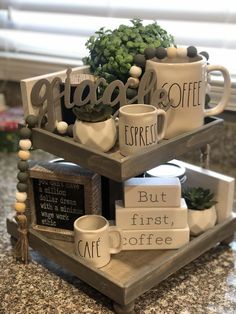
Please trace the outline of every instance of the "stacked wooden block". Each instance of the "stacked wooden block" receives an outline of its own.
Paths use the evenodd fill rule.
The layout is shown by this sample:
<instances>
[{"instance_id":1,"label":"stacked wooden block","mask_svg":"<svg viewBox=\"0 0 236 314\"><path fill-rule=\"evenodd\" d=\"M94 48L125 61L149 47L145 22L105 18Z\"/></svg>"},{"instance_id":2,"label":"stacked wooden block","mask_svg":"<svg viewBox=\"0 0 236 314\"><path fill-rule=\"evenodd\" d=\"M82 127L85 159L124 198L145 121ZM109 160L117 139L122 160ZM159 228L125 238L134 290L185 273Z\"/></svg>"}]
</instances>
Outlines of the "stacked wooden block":
<instances>
[{"instance_id":1,"label":"stacked wooden block","mask_svg":"<svg viewBox=\"0 0 236 314\"><path fill-rule=\"evenodd\" d=\"M134 178L127 180L124 184L124 201L116 201L116 224L123 232L123 250L136 250L159 249L176 249L184 245L189 242L189 231L187 219L187 207L184 199L181 199L181 188L179 179L175 178Z\"/></svg>"}]
</instances>

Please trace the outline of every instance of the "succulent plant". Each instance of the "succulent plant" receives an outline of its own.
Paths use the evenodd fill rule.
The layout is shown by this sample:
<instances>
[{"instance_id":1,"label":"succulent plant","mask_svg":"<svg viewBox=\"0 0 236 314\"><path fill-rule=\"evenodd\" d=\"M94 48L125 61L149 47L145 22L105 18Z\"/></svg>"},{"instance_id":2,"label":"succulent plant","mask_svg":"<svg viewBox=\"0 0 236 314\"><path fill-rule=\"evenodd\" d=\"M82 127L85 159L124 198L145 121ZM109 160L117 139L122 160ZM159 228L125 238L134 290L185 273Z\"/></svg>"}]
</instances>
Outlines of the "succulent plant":
<instances>
[{"instance_id":1,"label":"succulent plant","mask_svg":"<svg viewBox=\"0 0 236 314\"><path fill-rule=\"evenodd\" d=\"M147 47L149 50L149 55L151 48L154 52L157 47L168 47L174 44L173 37L169 34L155 22L144 26L141 19L131 20L132 26L120 25L117 29L111 30L107 30L103 27L95 33L95 36L91 36L87 42L86 45L89 51L89 56L83 59L84 64L90 65L92 73L98 76L103 77L107 80L108 83L116 79L126 82L129 76L129 71L134 62L134 58L140 55L144 58L144 52Z\"/></svg>"},{"instance_id":2,"label":"succulent plant","mask_svg":"<svg viewBox=\"0 0 236 314\"><path fill-rule=\"evenodd\" d=\"M87 122L98 122L103 121L107 119L111 116L113 112L113 108L110 105L106 104L85 104L87 105L80 106L76 106L73 108L73 112L77 118L79 120Z\"/></svg>"},{"instance_id":3,"label":"succulent plant","mask_svg":"<svg viewBox=\"0 0 236 314\"><path fill-rule=\"evenodd\" d=\"M217 203L217 202L213 200L214 195L215 194L211 193L210 189L205 189L201 187L189 187L182 192L182 197L184 198L189 209L198 210L202 210L207 209L211 207Z\"/></svg>"}]
</instances>

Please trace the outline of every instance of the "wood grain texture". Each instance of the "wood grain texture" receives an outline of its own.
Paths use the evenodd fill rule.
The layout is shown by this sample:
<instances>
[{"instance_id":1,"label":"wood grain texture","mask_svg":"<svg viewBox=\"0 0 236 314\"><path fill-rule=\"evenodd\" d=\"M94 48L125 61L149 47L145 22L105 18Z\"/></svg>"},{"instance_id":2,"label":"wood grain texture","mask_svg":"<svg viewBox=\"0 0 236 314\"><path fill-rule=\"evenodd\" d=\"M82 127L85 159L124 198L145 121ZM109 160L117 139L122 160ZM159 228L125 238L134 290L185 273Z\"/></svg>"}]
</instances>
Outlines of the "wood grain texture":
<instances>
[{"instance_id":1,"label":"wood grain texture","mask_svg":"<svg viewBox=\"0 0 236 314\"><path fill-rule=\"evenodd\" d=\"M37 107L32 106L31 99L31 92L34 85L37 81L43 79L47 79L50 83L55 77L59 77L63 80L65 80L67 68L66 70L56 72L49 74L42 75L22 80L20 81L21 89L22 99L25 117L30 114L38 115L39 108ZM77 67L72 69L72 74L75 75L79 73L85 73L83 74L89 73L89 66L84 66L80 67ZM61 115L60 106L60 102L58 102L56 106L56 110L58 113L58 120L60 119Z\"/></svg>"},{"instance_id":2,"label":"wood grain texture","mask_svg":"<svg viewBox=\"0 0 236 314\"><path fill-rule=\"evenodd\" d=\"M194 148L199 148L211 142L215 139L215 134L217 134L223 129L223 121L224 120L212 117L207 119L207 121L205 125L195 130L168 140L164 140L155 146L131 156L124 157L120 154L117 146L112 150L107 153L102 153L96 150L84 146L75 142L70 137L62 136L37 128L33 128L33 142L34 148L39 148L65 159L66 160L78 164L82 166L116 181L123 181L140 174L165 162L177 157Z\"/></svg>"},{"instance_id":3,"label":"wood grain texture","mask_svg":"<svg viewBox=\"0 0 236 314\"><path fill-rule=\"evenodd\" d=\"M236 230L236 214L232 217L197 237L192 239L188 244L178 250L156 251L132 251L122 252L114 256L109 264L99 270L88 266L76 260L73 249L73 244L57 240L48 239L32 229L29 230L29 242L31 247L58 264L72 272L79 278L109 297L114 301L121 305L126 305L132 302L139 296L150 289L175 272L192 261L211 248L224 240L229 238ZM17 226L12 216L7 218L7 230L12 236L17 238Z\"/></svg>"}]
</instances>

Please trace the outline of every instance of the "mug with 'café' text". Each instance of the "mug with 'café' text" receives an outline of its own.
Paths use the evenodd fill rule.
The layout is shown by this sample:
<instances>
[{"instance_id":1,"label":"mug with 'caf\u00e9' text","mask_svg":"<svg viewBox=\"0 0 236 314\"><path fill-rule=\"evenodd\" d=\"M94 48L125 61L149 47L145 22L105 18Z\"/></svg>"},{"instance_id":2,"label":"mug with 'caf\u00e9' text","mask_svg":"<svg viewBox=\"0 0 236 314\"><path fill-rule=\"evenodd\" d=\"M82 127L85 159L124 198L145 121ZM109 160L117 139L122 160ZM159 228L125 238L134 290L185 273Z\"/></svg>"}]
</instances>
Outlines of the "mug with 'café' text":
<instances>
[{"instance_id":1,"label":"mug with 'caf\u00e9' text","mask_svg":"<svg viewBox=\"0 0 236 314\"><path fill-rule=\"evenodd\" d=\"M90 265L95 267L100 268L108 264L111 258L111 254L115 254L120 252L122 248L122 231L115 226L109 226L109 222L103 216L97 215L84 215L75 220L74 225L75 253L78 259L83 261Z\"/></svg>"},{"instance_id":2,"label":"mug with 'caf\u00e9' text","mask_svg":"<svg viewBox=\"0 0 236 314\"><path fill-rule=\"evenodd\" d=\"M231 86L231 82L229 72L225 67L218 65L208 65L204 57L198 55L193 58L181 58L179 57L153 61L151 60L147 60L146 65L146 70L150 69L154 70L157 76L157 89L163 89L167 92L168 100L172 101L170 109L167 112L167 128L165 134L166 139L172 138L183 133L196 129L204 124L204 118L211 115L216 115L222 112L227 104L230 96ZM207 84L207 74L213 71L219 71L223 75L224 81L224 87L221 99L217 105L209 109L205 109L205 99Z\"/></svg>"}]
</instances>

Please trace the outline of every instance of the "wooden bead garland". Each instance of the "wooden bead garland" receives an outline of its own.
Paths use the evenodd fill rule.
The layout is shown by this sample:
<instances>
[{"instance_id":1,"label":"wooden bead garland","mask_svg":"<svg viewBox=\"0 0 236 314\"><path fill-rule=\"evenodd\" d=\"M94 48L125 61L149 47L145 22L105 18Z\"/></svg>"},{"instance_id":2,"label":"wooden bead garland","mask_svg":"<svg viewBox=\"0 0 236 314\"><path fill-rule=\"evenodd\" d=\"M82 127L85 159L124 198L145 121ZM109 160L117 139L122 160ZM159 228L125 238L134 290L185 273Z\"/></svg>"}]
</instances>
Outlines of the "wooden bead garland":
<instances>
[{"instance_id":1,"label":"wooden bead garland","mask_svg":"<svg viewBox=\"0 0 236 314\"><path fill-rule=\"evenodd\" d=\"M19 238L16 245L15 250L15 254L18 259L25 263L28 263L29 256L28 252L27 223L27 218L25 214L28 186L27 182L29 177L28 170L28 161L30 157L30 150L32 146L32 143L30 139L32 134L31 128L35 127L38 121L37 117L33 115L26 116L26 126L20 129L20 138L19 145L20 149L18 153L19 161L17 165L19 171L17 175L18 182L17 184L16 201L14 205L16 212L16 220L18 224Z\"/></svg>"}]
</instances>

